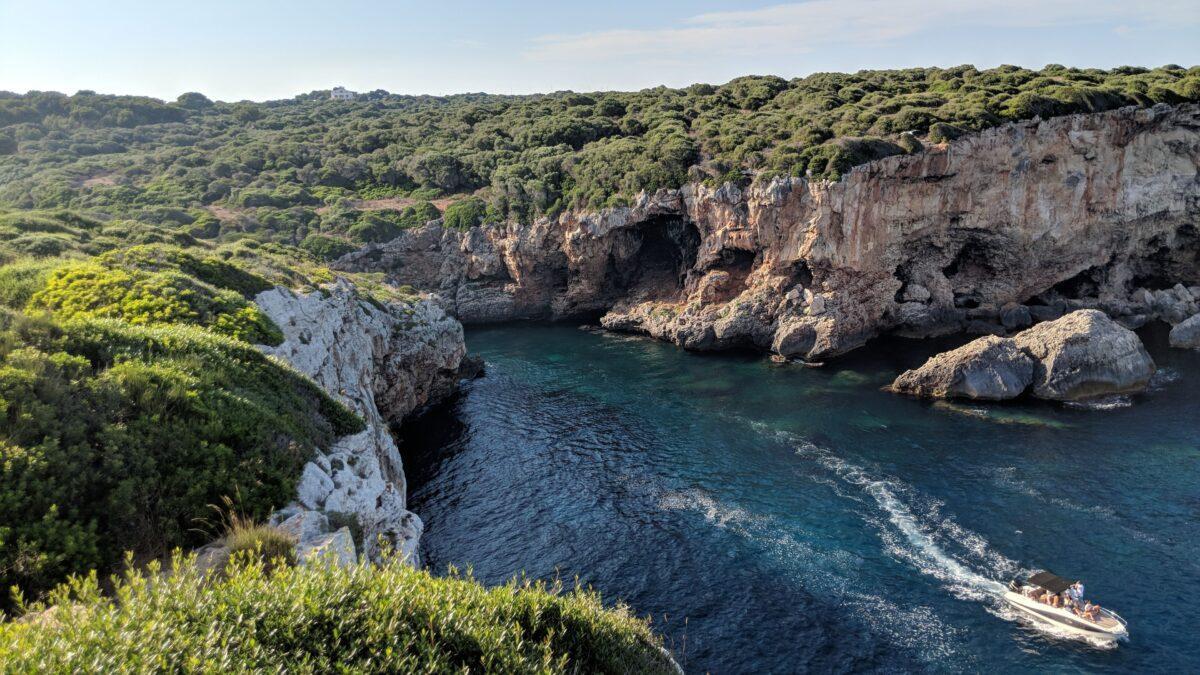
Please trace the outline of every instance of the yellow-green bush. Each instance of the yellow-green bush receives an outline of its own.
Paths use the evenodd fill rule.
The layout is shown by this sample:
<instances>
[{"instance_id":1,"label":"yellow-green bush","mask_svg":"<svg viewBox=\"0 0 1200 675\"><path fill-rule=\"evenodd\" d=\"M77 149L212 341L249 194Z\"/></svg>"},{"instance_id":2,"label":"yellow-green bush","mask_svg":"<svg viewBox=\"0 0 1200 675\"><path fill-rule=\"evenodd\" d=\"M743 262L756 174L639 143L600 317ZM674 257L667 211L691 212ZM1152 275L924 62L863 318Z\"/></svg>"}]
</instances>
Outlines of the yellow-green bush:
<instances>
[{"instance_id":1,"label":"yellow-green bush","mask_svg":"<svg viewBox=\"0 0 1200 675\"><path fill-rule=\"evenodd\" d=\"M282 333L256 306L234 291L219 289L178 271L145 271L131 266L121 269L90 262L84 262L60 267L49 274L42 289L33 294L28 304L31 308L48 310L65 319L77 317L116 318L135 325L190 324L204 326L215 332L252 343L280 344Z\"/></svg>"},{"instance_id":2,"label":"yellow-green bush","mask_svg":"<svg viewBox=\"0 0 1200 675\"><path fill-rule=\"evenodd\" d=\"M580 591L562 592L536 584L513 584L489 590L468 579L433 576L397 563L381 567L316 565L267 569L262 563L243 559L230 565L220 579L203 580L187 560L178 563L169 577L132 574L118 585L110 598L102 594L94 578L81 579L53 594L54 610L0 626L0 667L9 672L278 672L301 673L362 672L395 673L672 673L676 670L645 623L621 608L605 609L596 594Z\"/></svg>"}]
</instances>

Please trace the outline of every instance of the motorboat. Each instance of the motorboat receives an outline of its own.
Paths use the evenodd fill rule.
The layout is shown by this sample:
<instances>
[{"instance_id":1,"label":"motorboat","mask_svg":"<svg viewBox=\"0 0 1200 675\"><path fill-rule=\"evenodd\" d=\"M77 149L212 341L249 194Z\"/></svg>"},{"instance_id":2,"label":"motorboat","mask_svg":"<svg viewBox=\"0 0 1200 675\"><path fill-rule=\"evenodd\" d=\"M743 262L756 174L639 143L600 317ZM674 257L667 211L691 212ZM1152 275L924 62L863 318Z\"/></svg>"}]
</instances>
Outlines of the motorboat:
<instances>
[{"instance_id":1,"label":"motorboat","mask_svg":"<svg viewBox=\"0 0 1200 675\"><path fill-rule=\"evenodd\" d=\"M1071 609L1063 607L1054 607L1037 599L1047 591L1054 595L1064 594L1075 582L1043 570L1024 579L1012 579L1003 597L1007 603L1024 614L1075 635L1106 641L1114 641L1128 637L1127 622L1110 609L1099 609L1094 620L1077 614Z\"/></svg>"}]
</instances>

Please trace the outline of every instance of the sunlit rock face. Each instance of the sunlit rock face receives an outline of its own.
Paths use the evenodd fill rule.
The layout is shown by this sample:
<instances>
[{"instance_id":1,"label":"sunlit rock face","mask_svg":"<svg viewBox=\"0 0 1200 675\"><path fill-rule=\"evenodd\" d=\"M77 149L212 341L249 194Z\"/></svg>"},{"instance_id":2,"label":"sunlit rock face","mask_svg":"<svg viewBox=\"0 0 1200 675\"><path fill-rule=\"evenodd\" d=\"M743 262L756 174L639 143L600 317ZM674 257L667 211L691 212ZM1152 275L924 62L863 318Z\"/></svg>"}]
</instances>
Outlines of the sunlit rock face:
<instances>
[{"instance_id":1,"label":"sunlit rock face","mask_svg":"<svg viewBox=\"0 0 1200 675\"><path fill-rule=\"evenodd\" d=\"M641 195L633 206L454 231L434 223L382 245L368 247L338 261L346 269L384 271L397 281L435 292L451 313L466 323L529 318L597 317L609 329L644 333L694 349L752 347L815 361L846 352L885 332L925 335L962 331L1007 334L1080 308L1099 308L1128 326L1159 317L1176 324L1197 311L1193 289L1200 281L1200 107L1161 105L1008 124L909 156L892 157L858 167L837 182L784 178L747 189L693 185Z\"/></svg>"},{"instance_id":2,"label":"sunlit rock face","mask_svg":"<svg viewBox=\"0 0 1200 675\"><path fill-rule=\"evenodd\" d=\"M337 439L330 447L324 448L305 466L298 485L297 504L279 513L276 521L294 517L305 512L318 512L324 517L303 519L307 523L328 523L328 515L339 514L352 517L361 525L363 553L373 558L379 555L381 542L415 564L418 540L423 528L420 518L406 509L406 484L400 454L389 428L418 409L447 397L456 387L466 351L461 324L428 298L407 305L381 306L360 297L349 283L340 281L317 292L301 295L284 288L276 288L259 294L254 302L282 329L286 340L277 347L261 347L265 352L286 361L364 419L366 430ZM321 538L328 531L320 529L298 539L301 546Z\"/></svg>"}]
</instances>

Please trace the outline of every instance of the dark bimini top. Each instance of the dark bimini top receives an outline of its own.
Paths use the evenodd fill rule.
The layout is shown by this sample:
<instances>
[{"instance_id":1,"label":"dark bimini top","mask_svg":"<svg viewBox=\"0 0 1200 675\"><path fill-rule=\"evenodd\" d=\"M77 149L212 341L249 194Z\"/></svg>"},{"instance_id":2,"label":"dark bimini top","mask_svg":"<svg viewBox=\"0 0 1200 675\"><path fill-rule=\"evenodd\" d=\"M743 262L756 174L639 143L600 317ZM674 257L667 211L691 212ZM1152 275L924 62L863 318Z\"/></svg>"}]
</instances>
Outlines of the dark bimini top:
<instances>
[{"instance_id":1,"label":"dark bimini top","mask_svg":"<svg viewBox=\"0 0 1200 675\"><path fill-rule=\"evenodd\" d=\"M1029 577L1028 583L1038 586L1055 594L1060 593L1068 589L1075 582L1046 571L1041 571Z\"/></svg>"}]
</instances>

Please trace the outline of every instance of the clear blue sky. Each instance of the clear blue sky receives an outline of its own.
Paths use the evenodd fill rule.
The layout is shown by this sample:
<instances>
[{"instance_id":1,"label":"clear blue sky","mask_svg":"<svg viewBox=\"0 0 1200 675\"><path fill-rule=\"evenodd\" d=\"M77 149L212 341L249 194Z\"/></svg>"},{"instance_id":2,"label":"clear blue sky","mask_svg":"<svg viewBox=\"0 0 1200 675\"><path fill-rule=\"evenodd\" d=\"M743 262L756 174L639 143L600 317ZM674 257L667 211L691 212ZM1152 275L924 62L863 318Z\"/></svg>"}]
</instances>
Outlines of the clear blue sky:
<instances>
[{"instance_id":1,"label":"clear blue sky","mask_svg":"<svg viewBox=\"0 0 1200 675\"><path fill-rule=\"evenodd\" d=\"M696 0L477 2L446 0L415 2L205 0L142 2L127 0L0 0L0 90L79 90L150 95L170 99L192 89L222 100L282 98L339 84L361 91L381 88L400 93L583 91L726 81L741 74L805 75L813 72L973 63L982 67L1008 63L1037 67L1051 62L1079 66L1200 64L1200 0L1007 0L811 0L793 3Z\"/></svg>"}]
</instances>

